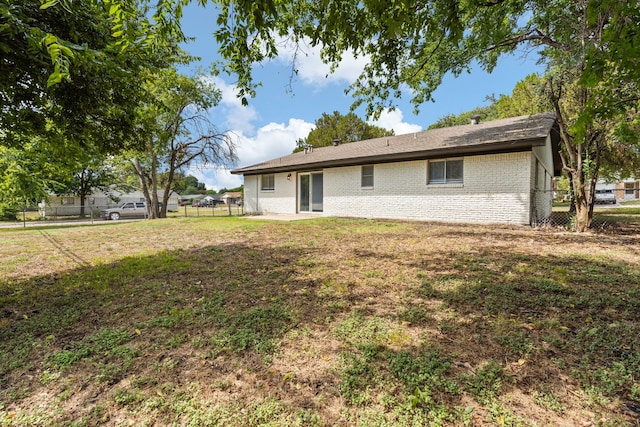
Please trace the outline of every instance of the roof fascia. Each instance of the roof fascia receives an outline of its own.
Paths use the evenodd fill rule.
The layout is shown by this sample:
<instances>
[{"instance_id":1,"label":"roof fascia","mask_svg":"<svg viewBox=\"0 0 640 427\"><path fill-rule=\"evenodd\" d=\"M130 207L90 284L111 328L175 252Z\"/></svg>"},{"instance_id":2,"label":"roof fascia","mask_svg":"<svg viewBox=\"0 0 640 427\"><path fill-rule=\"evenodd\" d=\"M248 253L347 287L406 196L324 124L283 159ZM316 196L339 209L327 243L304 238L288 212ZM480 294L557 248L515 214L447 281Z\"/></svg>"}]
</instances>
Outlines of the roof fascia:
<instances>
[{"instance_id":1,"label":"roof fascia","mask_svg":"<svg viewBox=\"0 0 640 427\"><path fill-rule=\"evenodd\" d=\"M273 173L314 170L332 167L343 167L370 164L376 164L406 161L425 160L446 157L459 157L467 155L485 155L527 151L536 146L540 146L546 144L546 137L522 140L492 143L459 147L451 147L433 150L429 150L371 156L367 156L343 159L337 159L291 165L278 166L252 169L239 169L231 171L232 174L245 175L258 175L268 173Z\"/></svg>"}]
</instances>

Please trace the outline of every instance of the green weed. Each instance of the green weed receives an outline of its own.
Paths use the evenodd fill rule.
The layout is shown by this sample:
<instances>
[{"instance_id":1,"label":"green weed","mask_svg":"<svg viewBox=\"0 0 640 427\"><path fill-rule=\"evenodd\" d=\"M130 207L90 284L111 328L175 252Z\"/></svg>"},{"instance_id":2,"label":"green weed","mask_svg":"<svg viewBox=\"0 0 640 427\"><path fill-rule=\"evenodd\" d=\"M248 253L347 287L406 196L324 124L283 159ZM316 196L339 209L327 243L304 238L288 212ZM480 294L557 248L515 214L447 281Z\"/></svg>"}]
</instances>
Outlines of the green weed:
<instances>
[{"instance_id":1,"label":"green weed","mask_svg":"<svg viewBox=\"0 0 640 427\"><path fill-rule=\"evenodd\" d=\"M439 394L458 394L459 392L457 384L447 378L451 365L451 359L436 349L427 348L423 348L415 352L404 350L396 352L387 351L387 358L389 370L392 375L403 384L406 392L410 394L417 390L432 390Z\"/></svg>"},{"instance_id":2,"label":"green weed","mask_svg":"<svg viewBox=\"0 0 640 427\"><path fill-rule=\"evenodd\" d=\"M341 395L349 405L359 406L367 404L372 399L371 395L371 391L378 386L381 376L377 362L377 356L380 349L376 347L364 348L365 351L360 355L352 353L343 353L342 358L341 381L339 388Z\"/></svg>"},{"instance_id":3,"label":"green weed","mask_svg":"<svg viewBox=\"0 0 640 427\"><path fill-rule=\"evenodd\" d=\"M549 409L555 412L560 413L565 410L565 406L557 397L553 391L549 387L542 386L539 390L535 390L532 392L532 396L535 402L542 407Z\"/></svg>"},{"instance_id":4,"label":"green weed","mask_svg":"<svg viewBox=\"0 0 640 427\"><path fill-rule=\"evenodd\" d=\"M472 394L479 403L485 405L499 396L501 392L505 375L500 365L493 361L489 361L474 374L466 374L461 376L465 390Z\"/></svg>"},{"instance_id":5,"label":"green weed","mask_svg":"<svg viewBox=\"0 0 640 427\"><path fill-rule=\"evenodd\" d=\"M413 325L417 325L422 326L431 324L435 322L431 311L425 309L420 307L409 307L402 309L398 315L398 320L402 322L406 322Z\"/></svg>"},{"instance_id":6,"label":"green weed","mask_svg":"<svg viewBox=\"0 0 640 427\"><path fill-rule=\"evenodd\" d=\"M334 332L337 337L350 344L355 346L364 345L379 345L388 344L389 334L392 329L391 323L384 319L377 317L367 317L364 312L354 311L335 328Z\"/></svg>"},{"instance_id":7,"label":"green weed","mask_svg":"<svg viewBox=\"0 0 640 427\"><path fill-rule=\"evenodd\" d=\"M141 391L136 389L122 388L117 388L113 393L113 399L118 405L123 406L128 406L140 403L144 400L144 395Z\"/></svg>"}]
</instances>

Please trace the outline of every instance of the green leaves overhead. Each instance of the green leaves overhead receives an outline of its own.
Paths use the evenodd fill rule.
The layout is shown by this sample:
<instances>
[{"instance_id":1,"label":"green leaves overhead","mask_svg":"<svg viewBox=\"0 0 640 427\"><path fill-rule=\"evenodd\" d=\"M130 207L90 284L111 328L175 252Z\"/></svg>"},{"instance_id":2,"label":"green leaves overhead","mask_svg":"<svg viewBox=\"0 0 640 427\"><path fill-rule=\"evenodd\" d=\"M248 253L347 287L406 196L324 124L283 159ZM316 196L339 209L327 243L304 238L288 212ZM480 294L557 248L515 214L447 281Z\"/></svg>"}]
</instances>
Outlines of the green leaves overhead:
<instances>
[{"instance_id":1,"label":"green leaves overhead","mask_svg":"<svg viewBox=\"0 0 640 427\"><path fill-rule=\"evenodd\" d=\"M386 136L392 136L394 132L367 123L353 113L342 115L337 110L331 114L323 113L321 117L315 121L315 128L311 131L306 139L299 139L293 152L303 151L306 146L310 145L316 148L320 147L329 146L335 143L342 144Z\"/></svg>"}]
</instances>

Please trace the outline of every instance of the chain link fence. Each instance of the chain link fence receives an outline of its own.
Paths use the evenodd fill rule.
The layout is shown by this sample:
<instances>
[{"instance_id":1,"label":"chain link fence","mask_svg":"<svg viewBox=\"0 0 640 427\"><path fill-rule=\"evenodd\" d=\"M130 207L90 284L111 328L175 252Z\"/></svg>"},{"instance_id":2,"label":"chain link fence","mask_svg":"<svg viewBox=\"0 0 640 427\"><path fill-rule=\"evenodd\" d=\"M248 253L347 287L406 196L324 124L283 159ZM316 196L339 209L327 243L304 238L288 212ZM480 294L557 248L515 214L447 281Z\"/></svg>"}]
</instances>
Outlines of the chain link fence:
<instances>
[{"instance_id":1,"label":"chain link fence","mask_svg":"<svg viewBox=\"0 0 640 427\"><path fill-rule=\"evenodd\" d=\"M597 189L595 195L595 201L591 228L595 231L611 231L640 230L640 188L635 186L627 186L618 188L605 188ZM572 229L575 221L575 211L571 202L571 192L567 190L552 190L553 204L551 215L536 222L533 226L544 228L555 228Z\"/></svg>"},{"instance_id":2,"label":"chain link fence","mask_svg":"<svg viewBox=\"0 0 640 427\"><path fill-rule=\"evenodd\" d=\"M1 214L0 225L13 226L20 224L24 226L31 225L39 225L57 223L92 223L108 220L104 213L109 209L117 209L118 205L60 205L56 206L23 206L12 209L6 209ZM219 204L215 206L196 206L186 205L175 208L167 212L167 217L223 217L244 215L243 205L239 204ZM117 217L122 220L138 220L147 218L146 209L137 209L132 212L122 213Z\"/></svg>"},{"instance_id":3,"label":"chain link fence","mask_svg":"<svg viewBox=\"0 0 640 427\"><path fill-rule=\"evenodd\" d=\"M208 206L188 205L180 206L177 211L168 213L167 216L199 217L202 216L240 216L244 215L243 203L220 204Z\"/></svg>"},{"instance_id":4,"label":"chain link fence","mask_svg":"<svg viewBox=\"0 0 640 427\"><path fill-rule=\"evenodd\" d=\"M598 231L617 230L622 232L630 230L640 231L640 188L628 186L624 188L597 190L592 225L592 229ZM104 210L116 207L116 205L101 206L95 205L88 205L83 207L78 205L60 205L58 206L24 206L12 211L0 212L2 221L0 225L14 226L20 224L24 226L55 223L92 223L105 221L103 214ZM540 192L547 207L543 209L544 215L534 215L539 218L532 225L539 228L549 228L572 229L576 213L571 211L571 196L569 191L555 190L550 195L548 191ZM242 203L202 206L185 204L167 212L167 217L216 217L241 216L245 214ZM146 218L146 211L132 218L126 215L121 216L122 220ZM549 196L553 198L552 212L548 216L548 204Z\"/></svg>"}]
</instances>

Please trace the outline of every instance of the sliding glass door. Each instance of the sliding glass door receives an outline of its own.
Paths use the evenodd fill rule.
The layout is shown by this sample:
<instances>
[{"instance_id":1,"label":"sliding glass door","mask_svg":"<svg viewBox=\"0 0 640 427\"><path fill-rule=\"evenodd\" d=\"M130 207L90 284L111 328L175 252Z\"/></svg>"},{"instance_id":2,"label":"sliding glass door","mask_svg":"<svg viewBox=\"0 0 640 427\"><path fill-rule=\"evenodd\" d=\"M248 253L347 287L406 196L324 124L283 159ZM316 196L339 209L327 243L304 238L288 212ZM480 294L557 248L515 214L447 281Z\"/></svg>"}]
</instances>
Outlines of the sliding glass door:
<instances>
[{"instance_id":1,"label":"sliding glass door","mask_svg":"<svg viewBox=\"0 0 640 427\"><path fill-rule=\"evenodd\" d=\"M323 174L321 173L311 173L299 174L299 212L323 212Z\"/></svg>"}]
</instances>

